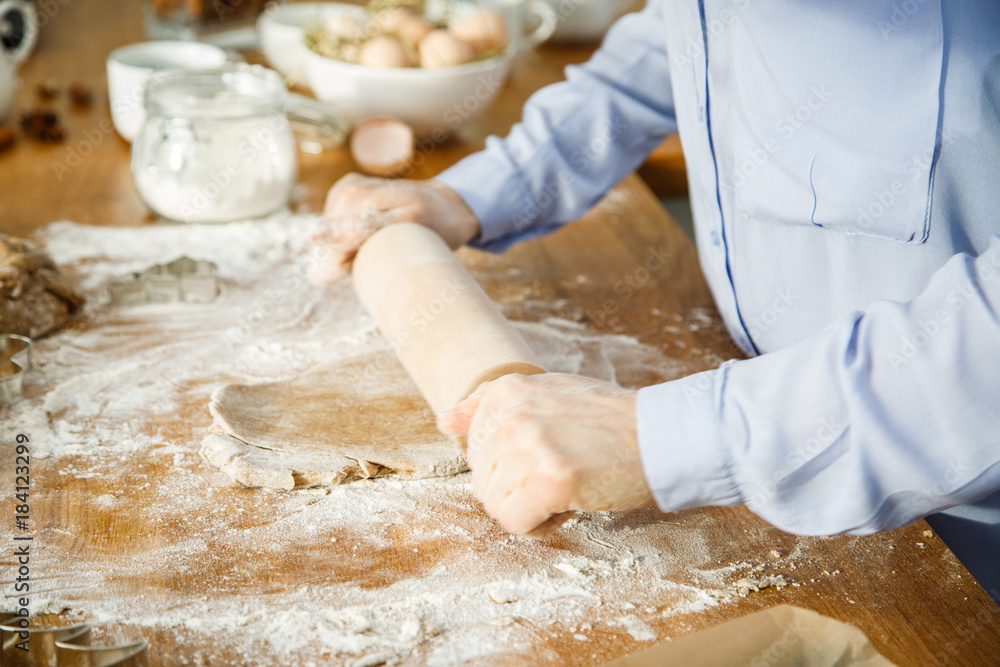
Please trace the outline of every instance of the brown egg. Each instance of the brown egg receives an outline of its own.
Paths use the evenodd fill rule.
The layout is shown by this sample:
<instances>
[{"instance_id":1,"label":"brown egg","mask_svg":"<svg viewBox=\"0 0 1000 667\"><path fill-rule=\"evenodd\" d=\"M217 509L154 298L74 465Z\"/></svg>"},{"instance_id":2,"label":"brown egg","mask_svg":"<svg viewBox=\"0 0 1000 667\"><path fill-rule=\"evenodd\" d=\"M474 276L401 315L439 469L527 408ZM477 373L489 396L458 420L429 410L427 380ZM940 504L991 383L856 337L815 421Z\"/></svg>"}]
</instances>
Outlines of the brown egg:
<instances>
[{"instance_id":1,"label":"brown egg","mask_svg":"<svg viewBox=\"0 0 1000 667\"><path fill-rule=\"evenodd\" d=\"M355 17L344 14L337 14L329 18L326 22L324 27L331 36L340 39L351 41L360 41L364 39L366 35L366 31L364 23Z\"/></svg>"},{"instance_id":2,"label":"brown egg","mask_svg":"<svg viewBox=\"0 0 1000 667\"><path fill-rule=\"evenodd\" d=\"M361 122L355 127L350 140L350 151L359 168L370 175L385 177L397 176L402 173L410 166L414 152L414 134L411 128L401 121L390 117L374 117Z\"/></svg>"},{"instance_id":3,"label":"brown egg","mask_svg":"<svg viewBox=\"0 0 1000 667\"><path fill-rule=\"evenodd\" d=\"M414 63L404 47L397 38L387 35L381 35L370 40L364 44L358 57L358 64L365 66L383 68L405 68L412 67Z\"/></svg>"},{"instance_id":4,"label":"brown egg","mask_svg":"<svg viewBox=\"0 0 1000 667\"><path fill-rule=\"evenodd\" d=\"M507 23L503 16L499 12L492 10L482 10L452 23L449 27L450 32L472 45L477 54L487 51L504 51L509 41L509 33Z\"/></svg>"},{"instance_id":5,"label":"brown egg","mask_svg":"<svg viewBox=\"0 0 1000 667\"><path fill-rule=\"evenodd\" d=\"M425 36L433 30L433 26L425 19L403 8L390 8L381 12L375 16L373 20L381 32L394 34L416 47Z\"/></svg>"},{"instance_id":6,"label":"brown egg","mask_svg":"<svg viewBox=\"0 0 1000 667\"><path fill-rule=\"evenodd\" d=\"M425 68L437 68L453 66L468 62L475 57L476 53L470 44L446 30L434 30L422 39L419 45L420 65Z\"/></svg>"}]
</instances>

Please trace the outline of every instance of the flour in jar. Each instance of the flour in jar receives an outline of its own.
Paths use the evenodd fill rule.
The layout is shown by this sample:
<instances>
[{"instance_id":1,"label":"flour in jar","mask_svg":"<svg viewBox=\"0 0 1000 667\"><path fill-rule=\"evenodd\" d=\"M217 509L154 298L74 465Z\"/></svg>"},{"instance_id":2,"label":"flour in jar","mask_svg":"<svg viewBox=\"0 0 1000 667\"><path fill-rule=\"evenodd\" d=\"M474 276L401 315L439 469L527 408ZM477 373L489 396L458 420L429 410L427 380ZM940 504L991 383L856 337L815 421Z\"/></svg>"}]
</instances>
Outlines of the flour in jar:
<instances>
[{"instance_id":1,"label":"flour in jar","mask_svg":"<svg viewBox=\"0 0 1000 667\"><path fill-rule=\"evenodd\" d=\"M147 119L133 146L132 171L140 196L156 213L168 219L186 222L225 222L262 216L276 211L288 202L298 173L295 142L284 112L284 89L279 76L263 68L243 67L193 72L176 71L157 74L146 89Z\"/></svg>"}]
</instances>

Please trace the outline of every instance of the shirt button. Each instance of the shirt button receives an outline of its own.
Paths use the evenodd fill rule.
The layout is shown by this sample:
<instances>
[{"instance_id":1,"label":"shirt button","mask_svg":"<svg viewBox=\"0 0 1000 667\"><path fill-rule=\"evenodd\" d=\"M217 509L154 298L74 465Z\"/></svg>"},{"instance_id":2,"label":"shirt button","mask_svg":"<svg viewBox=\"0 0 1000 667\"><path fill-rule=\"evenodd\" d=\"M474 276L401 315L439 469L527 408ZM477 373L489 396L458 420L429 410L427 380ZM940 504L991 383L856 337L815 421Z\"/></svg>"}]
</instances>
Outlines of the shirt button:
<instances>
[{"instance_id":1,"label":"shirt button","mask_svg":"<svg viewBox=\"0 0 1000 667\"><path fill-rule=\"evenodd\" d=\"M719 246L720 244L720 239L718 234L716 231L712 231L710 235L711 240L713 245L715 246Z\"/></svg>"}]
</instances>

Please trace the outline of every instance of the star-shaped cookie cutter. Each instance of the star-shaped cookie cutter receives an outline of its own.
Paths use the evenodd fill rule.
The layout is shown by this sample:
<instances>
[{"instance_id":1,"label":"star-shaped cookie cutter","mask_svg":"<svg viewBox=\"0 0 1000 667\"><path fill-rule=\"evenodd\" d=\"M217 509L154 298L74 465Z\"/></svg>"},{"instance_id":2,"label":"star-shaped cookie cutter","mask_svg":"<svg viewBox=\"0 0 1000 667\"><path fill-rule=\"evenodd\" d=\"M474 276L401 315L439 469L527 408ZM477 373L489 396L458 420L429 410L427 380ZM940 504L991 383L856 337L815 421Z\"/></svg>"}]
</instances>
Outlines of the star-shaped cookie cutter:
<instances>
[{"instance_id":1,"label":"star-shaped cookie cutter","mask_svg":"<svg viewBox=\"0 0 1000 667\"><path fill-rule=\"evenodd\" d=\"M168 263L155 265L145 270L110 279L107 283L112 305L117 307L141 305L148 303L172 303L176 302L199 303L208 303L214 301L218 294L217 265L211 261L193 259L185 256Z\"/></svg>"},{"instance_id":2,"label":"star-shaped cookie cutter","mask_svg":"<svg viewBox=\"0 0 1000 667\"><path fill-rule=\"evenodd\" d=\"M31 351L34 343L30 338L15 334L0 334L0 405L9 405L23 398L23 384L24 376L31 368Z\"/></svg>"}]
</instances>

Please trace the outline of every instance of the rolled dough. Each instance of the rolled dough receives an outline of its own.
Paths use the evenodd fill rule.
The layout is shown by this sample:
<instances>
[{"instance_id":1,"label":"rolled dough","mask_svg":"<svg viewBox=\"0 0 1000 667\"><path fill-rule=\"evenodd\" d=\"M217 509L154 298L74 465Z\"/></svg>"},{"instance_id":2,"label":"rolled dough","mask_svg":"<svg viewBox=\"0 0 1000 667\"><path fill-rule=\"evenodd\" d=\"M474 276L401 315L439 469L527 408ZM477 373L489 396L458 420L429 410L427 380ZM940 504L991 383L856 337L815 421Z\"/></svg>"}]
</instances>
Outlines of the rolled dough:
<instances>
[{"instance_id":1,"label":"rolled dough","mask_svg":"<svg viewBox=\"0 0 1000 667\"><path fill-rule=\"evenodd\" d=\"M230 384L214 391L209 407L214 419L212 433L203 440L201 455L239 483L249 486L289 489L297 487L338 484L364 478L393 475L405 478L422 478L452 475L467 470L465 460L455 444L437 431L433 414L392 352L386 349L321 367L288 381L254 385Z\"/></svg>"},{"instance_id":2,"label":"rolled dough","mask_svg":"<svg viewBox=\"0 0 1000 667\"><path fill-rule=\"evenodd\" d=\"M338 484L365 478L390 475L411 479L452 475L468 469L457 445L437 432L433 413L389 346L341 361L328 363L289 381L255 385L228 385L215 390L209 407L215 418L211 434L203 440L201 455L236 481L247 486L289 489L297 487ZM702 368L690 367L630 337L594 333L577 323L550 317L543 322L514 322L514 328L537 355L542 365L552 371L580 374L630 387L639 387L683 376Z\"/></svg>"}]
</instances>

